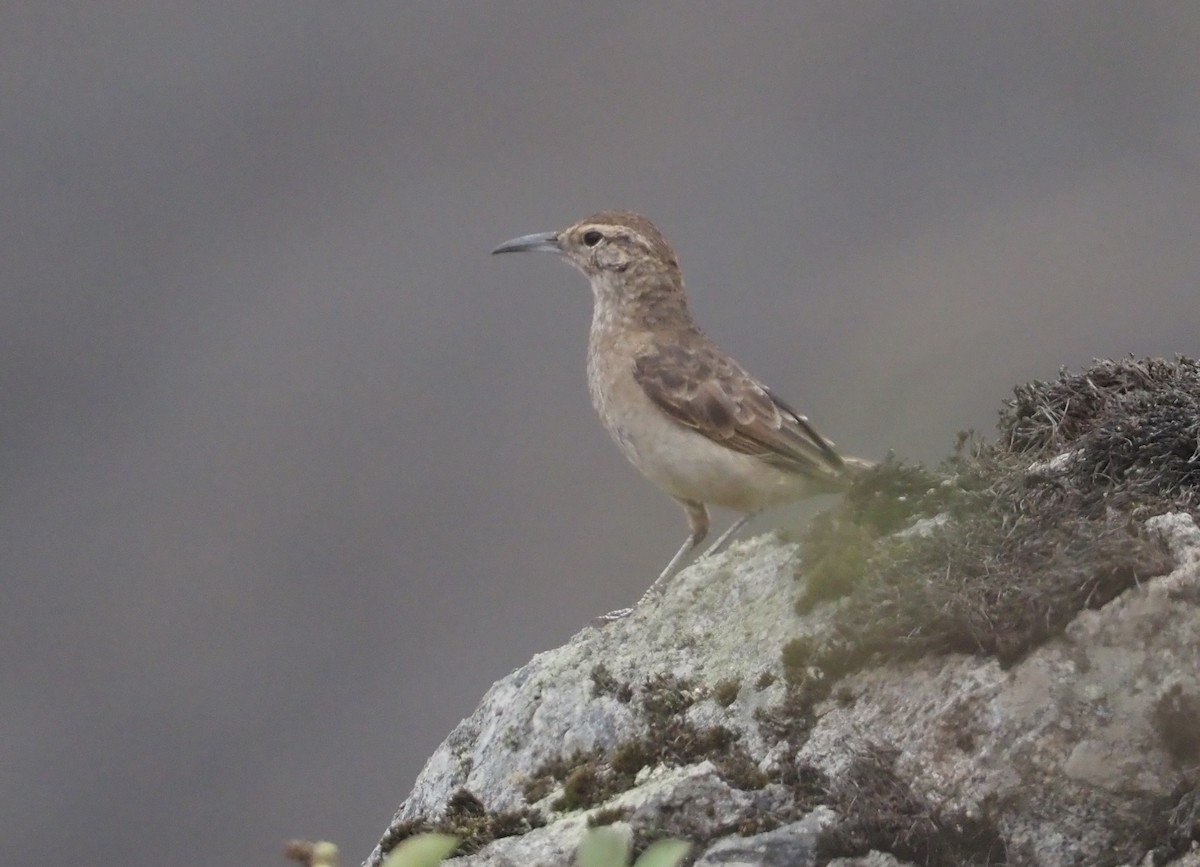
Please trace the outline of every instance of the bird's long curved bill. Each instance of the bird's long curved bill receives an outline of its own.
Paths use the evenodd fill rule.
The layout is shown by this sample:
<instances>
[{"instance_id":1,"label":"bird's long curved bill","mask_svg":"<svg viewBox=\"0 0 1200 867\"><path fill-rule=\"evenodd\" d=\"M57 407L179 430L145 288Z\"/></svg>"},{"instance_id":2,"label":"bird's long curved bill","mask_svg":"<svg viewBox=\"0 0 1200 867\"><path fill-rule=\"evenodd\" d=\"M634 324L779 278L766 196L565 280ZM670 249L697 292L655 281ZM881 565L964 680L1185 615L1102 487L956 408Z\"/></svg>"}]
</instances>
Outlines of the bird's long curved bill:
<instances>
[{"instance_id":1,"label":"bird's long curved bill","mask_svg":"<svg viewBox=\"0 0 1200 867\"><path fill-rule=\"evenodd\" d=\"M512 239L501 244L493 250L492 254L515 252L537 252L560 253L561 249L558 243L556 232L542 232L527 235Z\"/></svg>"}]
</instances>

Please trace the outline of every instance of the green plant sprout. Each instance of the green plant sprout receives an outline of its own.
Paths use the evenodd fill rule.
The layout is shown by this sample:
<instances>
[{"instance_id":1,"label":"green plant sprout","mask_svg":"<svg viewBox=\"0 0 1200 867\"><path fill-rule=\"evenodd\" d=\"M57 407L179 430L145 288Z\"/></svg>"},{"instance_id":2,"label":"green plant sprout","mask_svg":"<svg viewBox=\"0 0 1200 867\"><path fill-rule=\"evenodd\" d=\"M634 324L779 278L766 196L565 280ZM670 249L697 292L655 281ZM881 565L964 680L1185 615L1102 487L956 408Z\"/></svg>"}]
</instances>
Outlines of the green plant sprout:
<instances>
[{"instance_id":1,"label":"green plant sprout","mask_svg":"<svg viewBox=\"0 0 1200 867\"><path fill-rule=\"evenodd\" d=\"M633 864L629 865L631 842L629 835L609 826L588 830L577 852L576 867L678 867L690 849L690 843L678 840L664 839L652 843ZM435 867L454 852L460 841L457 836L434 833L427 833L408 838L392 850L383 862L383 867Z\"/></svg>"},{"instance_id":2,"label":"green plant sprout","mask_svg":"<svg viewBox=\"0 0 1200 867\"><path fill-rule=\"evenodd\" d=\"M593 828L586 835L577 852L577 867L628 867L631 843L628 835L610 826ZM691 845L684 841L666 839L653 842L631 867L678 867L689 851Z\"/></svg>"},{"instance_id":3,"label":"green plant sprout","mask_svg":"<svg viewBox=\"0 0 1200 867\"><path fill-rule=\"evenodd\" d=\"M427 833L415 836L403 841L392 850L384 861L383 867L435 867L454 852L460 842L458 837L452 835L433 833Z\"/></svg>"}]
</instances>

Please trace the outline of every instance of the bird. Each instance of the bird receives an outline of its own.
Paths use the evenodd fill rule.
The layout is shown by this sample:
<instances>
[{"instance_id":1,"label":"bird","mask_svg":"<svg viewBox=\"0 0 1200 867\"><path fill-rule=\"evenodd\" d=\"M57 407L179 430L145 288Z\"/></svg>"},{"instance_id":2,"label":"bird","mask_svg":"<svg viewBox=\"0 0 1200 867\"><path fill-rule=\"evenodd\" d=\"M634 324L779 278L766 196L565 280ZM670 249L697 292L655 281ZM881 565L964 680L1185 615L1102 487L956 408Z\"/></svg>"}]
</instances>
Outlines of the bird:
<instances>
[{"instance_id":1,"label":"bird","mask_svg":"<svg viewBox=\"0 0 1200 867\"><path fill-rule=\"evenodd\" d=\"M556 254L586 276L593 292L593 314L586 357L590 398L601 422L626 458L648 479L683 507L689 535L638 603L661 593L688 557L707 537L711 524L708 506L726 507L742 514L701 556L712 555L762 510L814 495L844 491L857 476L874 465L871 461L842 455L802 415L751 374L700 330L693 319L677 255L651 220L631 211L600 211L561 230L527 234L499 244L491 253L535 252ZM607 614L601 620L619 619L634 610L628 607Z\"/></svg>"}]
</instances>

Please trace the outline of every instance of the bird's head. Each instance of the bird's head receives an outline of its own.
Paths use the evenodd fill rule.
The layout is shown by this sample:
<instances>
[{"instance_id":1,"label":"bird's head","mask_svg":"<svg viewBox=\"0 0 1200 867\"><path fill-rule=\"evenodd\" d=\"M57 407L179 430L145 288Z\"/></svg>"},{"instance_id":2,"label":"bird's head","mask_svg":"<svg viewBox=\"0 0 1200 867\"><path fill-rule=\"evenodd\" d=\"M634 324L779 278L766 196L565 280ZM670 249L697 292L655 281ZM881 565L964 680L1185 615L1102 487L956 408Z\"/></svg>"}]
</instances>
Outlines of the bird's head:
<instances>
[{"instance_id":1,"label":"bird's head","mask_svg":"<svg viewBox=\"0 0 1200 867\"><path fill-rule=\"evenodd\" d=\"M678 265L674 252L653 223L636 213L625 211L603 211L581 220L562 230L532 234L512 239L493 249L493 254L528 251L556 253L577 268L591 280L610 278L622 274L634 275L653 274L674 276L678 274Z\"/></svg>"}]
</instances>

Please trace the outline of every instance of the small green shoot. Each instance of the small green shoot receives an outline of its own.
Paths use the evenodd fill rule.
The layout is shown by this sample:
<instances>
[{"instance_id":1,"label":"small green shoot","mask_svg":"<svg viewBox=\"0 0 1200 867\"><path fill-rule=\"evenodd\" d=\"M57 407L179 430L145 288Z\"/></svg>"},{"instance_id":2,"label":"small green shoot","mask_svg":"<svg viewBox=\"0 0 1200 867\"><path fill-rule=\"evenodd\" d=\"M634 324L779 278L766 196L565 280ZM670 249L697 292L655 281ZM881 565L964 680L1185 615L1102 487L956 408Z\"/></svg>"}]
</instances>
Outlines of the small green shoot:
<instances>
[{"instance_id":1,"label":"small green shoot","mask_svg":"<svg viewBox=\"0 0 1200 867\"><path fill-rule=\"evenodd\" d=\"M631 844L630 836L618 828L605 826L592 829L586 834L577 854L576 867L627 867ZM633 867L678 867L689 851L691 845L684 841L664 839L652 843L634 863Z\"/></svg>"},{"instance_id":2,"label":"small green shoot","mask_svg":"<svg viewBox=\"0 0 1200 867\"><path fill-rule=\"evenodd\" d=\"M585 836L577 852L577 867L627 867L631 842L629 834L610 826L592 829Z\"/></svg>"},{"instance_id":3,"label":"small green shoot","mask_svg":"<svg viewBox=\"0 0 1200 867\"><path fill-rule=\"evenodd\" d=\"M690 844L684 841L671 839L664 839L652 843L637 860L634 867L677 867L682 862L689 852Z\"/></svg>"},{"instance_id":4,"label":"small green shoot","mask_svg":"<svg viewBox=\"0 0 1200 867\"><path fill-rule=\"evenodd\" d=\"M434 867L454 852L460 842L458 837L452 835L433 833L425 833L406 839L394 848L385 859L383 867Z\"/></svg>"}]
</instances>

